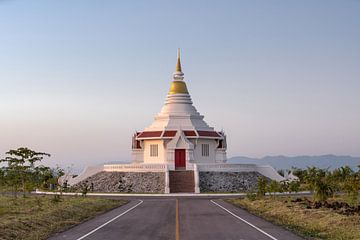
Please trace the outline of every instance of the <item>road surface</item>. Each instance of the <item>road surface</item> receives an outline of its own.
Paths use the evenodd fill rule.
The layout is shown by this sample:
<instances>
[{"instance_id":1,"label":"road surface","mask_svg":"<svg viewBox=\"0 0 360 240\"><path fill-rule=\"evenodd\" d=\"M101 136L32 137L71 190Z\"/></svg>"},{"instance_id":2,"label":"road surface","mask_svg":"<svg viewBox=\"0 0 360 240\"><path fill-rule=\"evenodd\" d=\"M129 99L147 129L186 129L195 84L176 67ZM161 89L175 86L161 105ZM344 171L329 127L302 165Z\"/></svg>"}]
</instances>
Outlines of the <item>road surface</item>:
<instances>
[{"instance_id":1,"label":"road surface","mask_svg":"<svg viewBox=\"0 0 360 240\"><path fill-rule=\"evenodd\" d=\"M93 240L97 239L102 240L134 240L163 240L239 240L298 240L302 238L278 226L272 224L241 209L240 209L218 199L198 198L145 198L141 200L137 199L132 199L128 204L101 215L61 233L59 233L49 238L51 240Z\"/></svg>"}]
</instances>

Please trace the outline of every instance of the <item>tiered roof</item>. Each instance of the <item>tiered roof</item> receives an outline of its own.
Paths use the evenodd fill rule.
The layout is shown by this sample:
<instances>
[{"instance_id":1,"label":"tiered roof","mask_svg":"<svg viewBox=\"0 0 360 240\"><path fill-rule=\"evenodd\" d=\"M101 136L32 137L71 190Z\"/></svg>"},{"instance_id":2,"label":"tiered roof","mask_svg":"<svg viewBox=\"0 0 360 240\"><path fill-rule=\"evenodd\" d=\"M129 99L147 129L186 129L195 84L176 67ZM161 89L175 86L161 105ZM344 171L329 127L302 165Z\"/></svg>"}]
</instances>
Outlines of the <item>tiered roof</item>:
<instances>
[{"instance_id":1,"label":"tiered roof","mask_svg":"<svg viewBox=\"0 0 360 240\"><path fill-rule=\"evenodd\" d=\"M205 117L200 114L193 105L191 98L184 80L184 74L182 70L180 58L180 51L178 51L176 70L173 74L173 79L164 105L160 112L155 118L154 122L142 132L138 133L136 138L137 140L146 139L172 138L176 135L177 131L183 131L184 135L189 138L223 138L223 134L215 131L212 127L208 126L206 122L202 119Z\"/></svg>"}]
</instances>

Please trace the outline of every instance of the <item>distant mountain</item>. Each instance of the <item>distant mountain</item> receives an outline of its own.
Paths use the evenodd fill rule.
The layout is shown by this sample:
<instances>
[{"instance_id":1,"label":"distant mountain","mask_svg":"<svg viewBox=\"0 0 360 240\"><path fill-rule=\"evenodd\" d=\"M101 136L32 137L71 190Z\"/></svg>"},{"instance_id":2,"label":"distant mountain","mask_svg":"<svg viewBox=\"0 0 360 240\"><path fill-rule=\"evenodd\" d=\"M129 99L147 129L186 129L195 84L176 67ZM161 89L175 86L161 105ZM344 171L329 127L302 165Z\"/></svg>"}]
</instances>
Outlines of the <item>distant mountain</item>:
<instances>
[{"instance_id":1,"label":"distant mountain","mask_svg":"<svg viewBox=\"0 0 360 240\"><path fill-rule=\"evenodd\" d=\"M292 157L284 156L268 156L261 158L252 158L240 156L234 157L228 159L228 163L245 163L265 165L270 165L277 169L290 169L293 167L302 168L306 168L309 166L314 166L320 168L327 169L325 168L333 169L338 168L345 165L350 167L355 170L360 164L360 157L345 156L329 155L311 156L296 156Z\"/></svg>"}]
</instances>

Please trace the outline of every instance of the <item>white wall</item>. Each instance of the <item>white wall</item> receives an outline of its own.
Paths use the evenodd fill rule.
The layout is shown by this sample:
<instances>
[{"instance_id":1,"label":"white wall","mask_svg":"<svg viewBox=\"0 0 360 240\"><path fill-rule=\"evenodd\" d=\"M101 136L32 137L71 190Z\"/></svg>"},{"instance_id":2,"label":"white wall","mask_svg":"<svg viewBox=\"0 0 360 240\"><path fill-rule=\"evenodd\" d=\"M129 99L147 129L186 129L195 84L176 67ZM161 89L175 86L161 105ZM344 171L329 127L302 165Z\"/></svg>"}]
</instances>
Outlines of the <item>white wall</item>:
<instances>
[{"instance_id":1,"label":"white wall","mask_svg":"<svg viewBox=\"0 0 360 240\"><path fill-rule=\"evenodd\" d=\"M142 149L132 149L132 163L143 163L144 159L144 150Z\"/></svg>"},{"instance_id":2,"label":"white wall","mask_svg":"<svg viewBox=\"0 0 360 240\"><path fill-rule=\"evenodd\" d=\"M210 139L198 139L196 146L195 144L194 155L194 162L197 163L215 163L215 150L217 146L216 140ZM206 156L202 156L202 149L201 144L209 144L209 156L205 157Z\"/></svg>"},{"instance_id":3,"label":"white wall","mask_svg":"<svg viewBox=\"0 0 360 240\"><path fill-rule=\"evenodd\" d=\"M145 140L144 143L144 163L165 163L165 159L166 159L165 155L165 151L163 142L165 142L162 140ZM158 146L158 156L156 157L151 157L150 154L150 145L152 144L157 144Z\"/></svg>"}]
</instances>

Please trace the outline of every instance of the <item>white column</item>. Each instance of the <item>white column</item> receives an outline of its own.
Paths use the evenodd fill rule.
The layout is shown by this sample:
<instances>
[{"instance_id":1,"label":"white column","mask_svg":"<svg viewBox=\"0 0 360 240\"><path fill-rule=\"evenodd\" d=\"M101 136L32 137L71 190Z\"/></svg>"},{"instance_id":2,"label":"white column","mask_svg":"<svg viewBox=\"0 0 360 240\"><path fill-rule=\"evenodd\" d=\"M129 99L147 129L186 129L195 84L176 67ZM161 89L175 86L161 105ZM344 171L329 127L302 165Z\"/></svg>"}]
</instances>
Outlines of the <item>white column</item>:
<instances>
[{"instance_id":1,"label":"white column","mask_svg":"<svg viewBox=\"0 0 360 240\"><path fill-rule=\"evenodd\" d=\"M170 193L169 184L169 171L167 163L165 166L165 194L169 194Z\"/></svg>"},{"instance_id":2,"label":"white column","mask_svg":"<svg viewBox=\"0 0 360 240\"><path fill-rule=\"evenodd\" d=\"M194 175L195 189L194 188L195 193L200 193L199 184L199 173L197 164L193 164L194 171Z\"/></svg>"}]
</instances>

